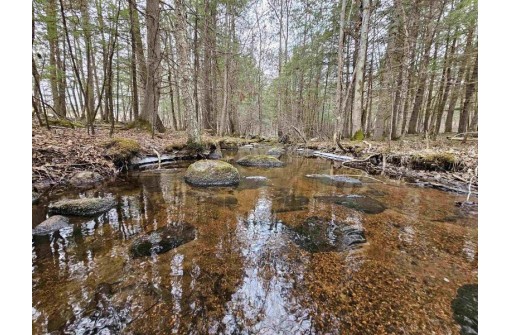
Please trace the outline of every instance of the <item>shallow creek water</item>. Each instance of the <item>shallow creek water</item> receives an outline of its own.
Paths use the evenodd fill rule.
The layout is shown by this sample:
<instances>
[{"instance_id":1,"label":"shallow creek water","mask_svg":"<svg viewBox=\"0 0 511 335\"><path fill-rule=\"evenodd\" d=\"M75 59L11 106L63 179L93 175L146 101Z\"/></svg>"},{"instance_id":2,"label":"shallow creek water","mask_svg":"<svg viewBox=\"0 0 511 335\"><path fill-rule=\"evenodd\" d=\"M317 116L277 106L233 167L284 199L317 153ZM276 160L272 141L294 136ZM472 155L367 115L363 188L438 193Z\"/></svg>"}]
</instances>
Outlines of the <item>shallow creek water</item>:
<instances>
[{"instance_id":1,"label":"shallow creek water","mask_svg":"<svg viewBox=\"0 0 511 335\"><path fill-rule=\"evenodd\" d=\"M417 334L460 334L460 328L453 314L453 302L460 286L477 283L477 214L464 212L454 204L465 196L410 186L398 181L382 179L385 183L363 178L362 187L341 187L304 176L308 174L361 174L355 170L336 170L328 160L285 155L285 167L268 169L236 166L243 178L237 187L198 188L186 184L183 179L187 162L161 170L131 172L120 181L91 190L55 194L33 206L33 227L47 218L46 204L59 199L89 196L114 196L119 204L105 214L91 218L71 217L72 228L65 228L50 236L34 237L32 245L32 328L34 334ZM161 227L184 224L195 226L195 239L165 253L133 258L129 251L134 239ZM324 196L361 194L382 203L386 208L382 213L371 214L330 201ZM234 160L246 154L263 152L269 148L224 152L224 159ZM350 232L363 230L363 240L351 239ZM263 176L267 181L244 177Z\"/></svg>"}]
</instances>

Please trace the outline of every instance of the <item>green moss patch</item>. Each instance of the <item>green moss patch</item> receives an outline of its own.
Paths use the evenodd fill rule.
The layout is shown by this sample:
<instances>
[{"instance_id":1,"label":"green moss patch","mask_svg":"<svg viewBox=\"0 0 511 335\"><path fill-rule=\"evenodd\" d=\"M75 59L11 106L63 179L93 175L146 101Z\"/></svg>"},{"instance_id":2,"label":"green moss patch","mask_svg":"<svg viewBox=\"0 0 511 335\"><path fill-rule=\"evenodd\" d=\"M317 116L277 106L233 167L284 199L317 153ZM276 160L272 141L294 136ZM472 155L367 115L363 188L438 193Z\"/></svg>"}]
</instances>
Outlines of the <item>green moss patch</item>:
<instances>
[{"instance_id":1,"label":"green moss patch","mask_svg":"<svg viewBox=\"0 0 511 335\"><path fill-rule=\"evenodd\" d=\"M415 154L410 157L410 162L413 168L418 169L431 170L429 171L442 170L451 171L457 163L456 157L451 153L433 153L431 154Z\"/></svg>"},{"instance_id":2,"label":"green moss patch","mask_svg":"<svg viewBox=\"0 0 511 335\"><path fill-rule=\"evenodd\" d=\"M105 147L106 151L105 156L109 157L113 160L115 164L119 164L124 162L133 156L140 152L141 148L138 142L134 140L125 138L114 138L110 140L103 143L103 147Z\"/></svg>"}]
</instances>

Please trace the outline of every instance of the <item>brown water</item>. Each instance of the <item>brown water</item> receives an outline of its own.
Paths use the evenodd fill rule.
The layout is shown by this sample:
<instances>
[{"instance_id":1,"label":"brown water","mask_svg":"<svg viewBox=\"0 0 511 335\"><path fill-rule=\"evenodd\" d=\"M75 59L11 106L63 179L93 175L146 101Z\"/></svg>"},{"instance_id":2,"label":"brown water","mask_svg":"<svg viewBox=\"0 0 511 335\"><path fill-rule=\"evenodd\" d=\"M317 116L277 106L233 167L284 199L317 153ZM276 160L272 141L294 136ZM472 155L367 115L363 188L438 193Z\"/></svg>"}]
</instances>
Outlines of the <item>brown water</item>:
<instances>
[{"instance_id":1,"label":"brown water","mask_svg":"<svg viewBox=\"0 0 511 335\"><path fill-rule=\"evenodd\" d=\"M285 167L270 169L248 168L237 166L242 176L263 176L268 178L267 186L256 180L243 179L239 186L222 188L195 188L183 182L184 167L131 173L122 181L86 192L57 194L33 207L33 227L45 219L47 202L62 198L86 196L114 196L118 201L117 207L96 218L71 218L74 228L62 230L51 236L33 239L32 252L32 327L35 334L270 334L459 334L460 329L453 317L451 303L459 287L466 284L477 284L477 214L462 212L454 203L465 197L431 189L423 189L387 179L385 184L362 178L364 185L358 188L344 188L307 178L305 174L361 174L354 170L334 170L330 161L285 155ZM178 225L186 222L196 228L196 239L162 254L137 258L130 256L129 248L134 238L167 225ZM363 194L384 204L387 209L379 214L368 214L330 202L321 201L320 195ZM364 230L366 242L341 248L331 247L342 240L339 226ZM323 221L326 225L312 232L304 222ZM242 156L250 150L241 150L234 156L224 153L227 160ZM309 248L311 244L328 247ZM316 244L315 237L324 239Z\"/></svg>"}]
</instances>

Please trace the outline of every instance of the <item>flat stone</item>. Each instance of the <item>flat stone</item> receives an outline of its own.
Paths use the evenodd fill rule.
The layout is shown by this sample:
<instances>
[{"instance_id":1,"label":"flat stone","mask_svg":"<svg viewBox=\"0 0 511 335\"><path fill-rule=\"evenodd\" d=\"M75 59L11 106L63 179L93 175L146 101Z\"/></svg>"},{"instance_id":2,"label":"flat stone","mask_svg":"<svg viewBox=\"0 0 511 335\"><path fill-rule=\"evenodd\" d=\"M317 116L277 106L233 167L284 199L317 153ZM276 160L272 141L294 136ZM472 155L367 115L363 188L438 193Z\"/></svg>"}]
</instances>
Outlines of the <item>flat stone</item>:
<instances>
[{"instance_id":1,"label":"flat stone","mask_svg":"<svg viewBox=\"0 0 511 335\"><path fill-rule=\"evenodd\" d=\"M100 174L96 172L92 171L80 171L76 173L68 180L70 184L76 187L82 187L91 186L99 183L103 181L104 177Z\"/></svg>"},{"instance_id":2,"label":"flat stone","mask_svg":"<svg viewBox=\"0 0 511 335\"><path fill-rule=\"evenodd\" d=\"M187 183L198 186L226 186L237 185L240 180L240 176L238 170L230 164L226 162L218 160L200 160L190 165L187 170L184 178Z\"/></svg>"},{"instance_id":3,"label":"flat stone","mask_svg":"<svg viewBox=\"0 0 511 335\"><path fill-rule=\"evenodd\" d=\"M354 249L360 247L366 240L363 229L361 228L334 221L328 220L314 216L306 219L301 225L290 228L294 233L293 238L294 242L301 248L313 253L320 252L343 251Z\"/></svg>"},{"instance_id":4,"label":"flat stone","mask_svg":"<svg viewBox=\"0 0 511 335\"><path fill-rule=\"evenodd\" d=\"M64 228L71 227L70 223L68 218L60 215L54 215L44 221L35 227L32 231L32 235L46 235L54 232Z\"/></svg>"},{"instance_id":5,"label":"flat stone","mask_svg":"<svg viewBox=\"0 0 511 335\"><path fill-rule=\"evenodd\" d=\"M360 180L353 178L345 176L339 175L314 174L308 174L310 175L306 175L306 177L316 179L323 183L330 185L340 186L345 187L347 186L358 187L362 186L362 182Z\"/></svg>"},{"instance_id":6,"label":"flat stone","mask_svg":"<svg viewBox=\"0 0 511 335\"><path fill-rule=\"evenodd\" d=\"M89 216L99 214L107 211L116 205L116 200L112 198L81 198L79 199L71 199L63 200L52 203L48 206L48 211L53 214L71 215L80 216Z\"/></svg>"},{"instance_id":7,"label":"flat stone","mask_svg":"<svg viewBox=\"0 0 511 335\"><path fill-rule=\"evenodd\" d=\"M366 196L354 194L349 195L335 196L316 196L315 199L324 202L332 203L340 205L368 214L377 214L383 212L386 208L382 203L376 200Z\"/></svg>"},{"instance_id":8,"label":"flat stone","mask_svg":"<svg viewBox=\"0 0 511 335\"><path fill-rule=\"evenodd\" d=\"M192 225L185 223L179 223L160 228L146 235L137 238L130 246L130 253L135 258L153 255L154 254L161 254L195 239L196 230Z\"/></svg>"},{"instance_id":9,"label":"flat stone","mask_svg":"<svg viewBox=\"0 0 511 335\"><path fill-rule=\"evenodd\" d=\"M264 167L280 167L284 165L284 163L273 156L267 155L249 155L242 158L237 161L238 164L243 166Z\"/></svg>"}]
</instances>

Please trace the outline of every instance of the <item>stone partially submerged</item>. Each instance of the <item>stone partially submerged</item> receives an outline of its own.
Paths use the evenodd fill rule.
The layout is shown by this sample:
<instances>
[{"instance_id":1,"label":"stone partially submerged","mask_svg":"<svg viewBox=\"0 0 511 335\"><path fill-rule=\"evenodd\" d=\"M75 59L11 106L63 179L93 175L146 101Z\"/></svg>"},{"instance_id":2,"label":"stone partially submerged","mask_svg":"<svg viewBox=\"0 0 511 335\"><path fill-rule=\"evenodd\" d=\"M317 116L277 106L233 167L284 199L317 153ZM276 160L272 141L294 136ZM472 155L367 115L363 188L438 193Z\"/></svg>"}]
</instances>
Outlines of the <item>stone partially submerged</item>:
<instances>
[{"instance_id":1,"label":"stone partially submerged","mask_svg":"<svg viewBox=\"0 0 511 335\"><path fill-rule=\"evenodd\" d=\"M107 211L116 205L116 200L112 198L81 198L79 199L71 199L63 200L52 203L48 206L48 211L53 214L69 215L78 216L89 216L99 214Z\"/></svg>"},{"instance_id":2,"label":"stone partially submerged","mask_svg":"<svg viewBox=\"0 0 511 335\"><path fill-rule=\"evenodd\" d=\"M226 186L237 185L240 181L240 176L238 170L230 164L226 162L218 160L200 160L190 165L187 170L184 178L187 183L198 186Z\"/></svg>"},{"instance_id":3,"label":"stone partially submerged","mask_svg":"<svg viewBox=\"0 0 511 335\"><path fill-rule=\"evenodd\" d=\"M64 228L71 227L70 223L68 218L60 215L55 215L47 219L35 227L32 231L32 235L47 235Z\"/></svg>"},{"instance_id":4,"label":"stone partially submerged","mask_svg":"<svg viewBox=\"0 0 511 335\"><path fill-rule=\"evenodd\" d=\"M290 228L294 233L293 238L294 242L301 248L313 253L319 252L344 251L354 249L360 247L366 240L363 229L358 227L349 225L339 222L327 220L314 216L306 219L301 225Z\"/></svg>"},{"instance_id":5,"label":"stone partially submerged","mask_svg":"<svg viewBox=\"0 0 511 335\"><path fill-rule=\"evenodd\" d=\"M284 154L286 149L278 147L274 147L270 149L269 149L267 153L268 155L277 157L278 158Z\"/></svg>"},{"instance_id":6,"label":"stone partially submerged","mask_svg":"<svg viewBox=\"0 0 511 335\"><path fill-rule=\"evenodd\" d=\"M340 205L368 214L377 214L383 212L386 208L382 203L376 200L366 196L354 194L349 195L335 196L316 196L315 199L324 202L332 203Z\"/></svg>"},{"instance_id":7,"label":"stone partially submerged","mask_svg":"<svg viewBox=\"0 0 511 335\"><path fill-rule=\"evenodd\" d=\"M192 225L185 223L179 223L160 228L146 235L140 237L135 240L130 247L130 253L134 258L148 256L155 254L162 254L181 245L191 241L195 239L196 230Z\"/></svg>"},{"instance_id":8,"label":"stone partially submerged","mask_svg":"<svg viewBox=\"0 0 511 335\"><path fill-rule=\"evenodd\" d=\"M243 166L264 167L280 167L284 165L284 163L275 157L270 155L249 155L242 158L237 161L238 164Z\"/></svg>"},{"instance_id":9,"label":"stone partially submerged","mask_svg":"<svg viewBox=\"0 0 511 335\"><path fill-rule=\"evenodd\" d=\"M362 186L362 182L357 179L345 176L339 175L314 174L310 174L305 177L316 179L325 184L338 186L343 187L358 187Z\"/></svg>"},{"instance_id":10,"label":"stone partially submerged","mask_svg":"<svg viewBox=\"0 0 511 335\"><path fill-rule=\"evenodd\" d=\"M79 171L72 176L69 181L70 184L76 187L86 187L95 185L103 181L104 179L102 175L96 172L92 171Z\"/></svg>"}]
</instances>

